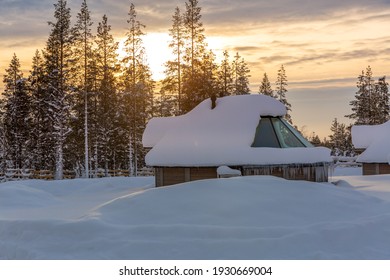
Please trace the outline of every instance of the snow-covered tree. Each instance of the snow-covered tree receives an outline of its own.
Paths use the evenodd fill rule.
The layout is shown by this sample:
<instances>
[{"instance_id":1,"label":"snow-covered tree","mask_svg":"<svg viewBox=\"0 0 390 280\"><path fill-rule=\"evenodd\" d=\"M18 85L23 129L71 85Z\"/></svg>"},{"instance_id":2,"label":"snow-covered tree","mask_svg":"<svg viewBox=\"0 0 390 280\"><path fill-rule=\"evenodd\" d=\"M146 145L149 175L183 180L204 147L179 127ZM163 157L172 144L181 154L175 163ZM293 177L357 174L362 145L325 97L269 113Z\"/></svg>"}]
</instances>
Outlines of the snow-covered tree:
<instances>
[{"instance_id":1,"label":"snow-covered tree","mask_svg":"<svg viewBox=\"0 0 390 280\"><path fill-rule=\"evenodd\" d=\"M330 140L329 139L330 146L334 155L343 155L343 156L351 154L352 150L353 150L352 145L351 132L351 126L346 126L345 124L341 123L338 122L337 118L335 118L332 123L331 128L331 132L333 133L329 136Z\"/></svg>"},{"instance_id":2,"label":"snow-covered tree","mask_svg":"<svg viewBox=\"0 0 390 280\"><path fill-rule=\"evenodd\" d=\"M51 136L55 146L55 179L62 179L64 167L64 147L67 137L71 130L69 123L70 105L69 99L70 89L69 83L71 74L69 65L72 60L72 40L70 24L70 8L67 7L67 1L63 0L58 0L57 4L54 4L55 10L54 14L55 22L49 22L51 30L44 52L45 62L45 68L47 79L45 102L49 107L48 112L50 112L49 119L46 125L50 126L52 131Z\"/></svg>"},{"instance_id":3,"label":"snow-covered tree","mask_svg":"<svg viewBox=\"0 0 390 280\"><path fill-rule=\"evenodd\" d=\"M389 100L388 85L384 77L380 78L377 83L374 81L371 67L369 65L364 73L364 71L359 75L357 85L358 90L355 94L355 99L349 103L351 104L353 113L346 116L354 120L356 124L380 124L389 119Z\"/></svg>"},{"instance_id":4,"label":"snow-covered tree","mask_svg":"<svg viewBox=\"0 0 390 280\"><path fill-rule=\"evenodd\" d=\"M154 103L154 110L153 108L154 117L166 117L170 116L179 115L178 111L177 110L178 107L177 102L178 101L175 95L170 94L170 92L166 92L162 87L159 94L155 96Z\"/></svg>"},{"instance_id":5,"label":"snow-covered tree","mask_svg":"<svg viewBox=\"0 0 390 280\"><path fill-rule=\"evenodd\" d=\"M5 99L4 101L4 131L7 163L7 167L12 168L25 168L30 166L29 159L28 143L29 139L30 120L30 97L28 93L28 87L27 80L23 78L19 60L15 54L14 54L9 66L6 70L3 81L5 87L3 95Z\"/></svg>"},{"instance_id":6,"label":"snow-covered tree","mask_svg":"<svg viewBox=\"0 0 390 280\"><path fill-rule=\"evenodd\" d=\"M143 152L141 141L142 137L142 133L151 112L154 84L151 75L150 69L146 62L145 55L145 50L142 39L145 34L143 30L146 26L137 20L137 15L134 4L131 3L129 13L128 28L124 45L124 50L126 54L122 61L124 66L122 80L124 89L123 93L126 107L123 113L128 115L130 111L128 127L129 151L129 173L133 175L137 174L138 167L142 165Z\"/></svg>"},{"instance_id":7,"label":"snow-covered tree","mask_svg":"<svg viewBox=\"0 0 390 280\"><path fill-rule=\"evenodd\" d=\"M54 153L51 132L52 134L52 128L49 124L50 122L49 117L51 113L50 108L47 103L47 78L45 74L45 62L40 51L36 50L35 54L32 60L32 65L29 77L28 78L30 84L29 88L31 99L30 108L31 118L30 137L29 146L31 167L36 170L45 170L50 169L54 166L53 159Z\"/></svg>"},{"instance_id":8,"label":"snow-covered tree","mask_svg":"<svg viewBox=\"0 0 390 280\"><path fill-rule=\"evenodd\" d=\"M202 61L206 54L206 49L207 45L205 39L203 23L201 20L201 8L198 4L198 0L188 0L185 4L184 20L185 40L185 50L183 60L184 65L182 79L183 84L182 93L183 93L182 108L183 113L190 111L204 99L204 88L202 72Z\"/></svg>"},{"instance_id":9,"label":"snow-covered tree","mask_svg":"<svg viewBox=\"0 0 390 280\"><path fill-rule=\"evenodd\" d=\"M198 95L202 101L203 100L218 95L218 91L216 79L217 73L217 66L215 62L215 55L211 50L204 54L200 68L199 76L203 82L199 88Z\"/></svg>"},{"instance_id":10,"label":"snow-covered tree","mask_svg":"<svg viewBox=\"0 0 390 280\"><path fill-rule=\"evenodd\" d=\"M74 108L77 113L77 119L75 119L73 123L74 143L74 150L76 150L76 155L81 153L80 149L78 149L78 145L84 142L84 168L85 172L84 177L89 178L89 143L88 136L89 132L88 121L89 110L88 105L90 102L94 79L91 76L92 72L93 56L92 48L93 44L93 37L91 27L93 24L87 4L86 0L83 0L80 11L77 15L77 20L75 25L72 30L73 42L73 64L72 62L74 72L73 81L76 87L74 94ZM81 130L83 133L79 134Z\"/></svg>"},{"instance_id":11,"label":"snow-covered tree","mask_svg":"<svg viewBox=\"0 0 390 280\"><path fill-rule=\"evenodd\" d=\"M232 95L234 90L233 75L231 63L229 57L229 53L225 50L223 53L223 57L224 57L221 63L218 68L217 75L217 85L219 93L218 94L219 97L227 96Z\"/></svg>"},{"instance_id":12,"label":"snow-covered tree","mask_svg":"<svg viewBox=\"0 0 390 280\"><path fill-rule=\"evenodd\" d=\"M281 67L278 71L276 83L276 87L275 94L277 99L286 106L287 112L286 116L285 114L285 119L291 123L292 123L291 114L290 116L291 108L291 104L287 101L286 94L288 90L287 89L287 78L285 70L283 65L281 65Z\"/></svg>"},{"instance_id":13,"label":"snow-covered tree","mask_svg":"<svg viewBox=\"0 0 390 280\"><path fill-rule=\"evenodd\" d=\"M185 35L187 40L187 44L185 52L185 60L190 71L189 73L192 80L197 73L198 67L206 50L206 45L203 24L201 20L201 7L198 6L198 0L189 0L185 3L186 9L184 16Z\"/></svg>"},{"instance_id":14,"label":"snow-covered tree","mask_svg":"<svg viewBox=\"0 0 390 280\"><path fill-rule=\"evenodd\" d=\"M233 94L236 95L250 94L249 83L250 71L244 59L240 56L238 52L237 52L234 58L232 68L234 83L234 87Z\"/></svg>"},{"instance_id":15,"label":"snow-covered tree","mask_svg":"<svg viewBox=\"0 0 390 280\"><path fill-rule=\"evenodd\" d=\"M165 62L165 78L162 82L162 87L160 93L161 97L158 102L160 102L160 108L164 108L163 100L166 100L172 105L176 103L173 99L177 100L177 108L172 108L172 114L181 114L182 108L182 85L183 59L185 42L185 38L184 19L180 11L179 7L176 7L174 14L172 17L172 26L169 30L169 34L171 38L169 45L175 58L173 60ZM176 98L173 96L176 95Z\"/></svg>"},{"instance_id":16,"label":"snow-covered tree","mask_svg":"<svg viewBox=\"0 0 390 280\"><path fill-rule=\"evenodd\" d=\"M262 94L267 95L271 97L276 97L273 90L272 89L271 84L266 73L265 72L261 83L259 87L259 94Z\"/></svg>"},{"instance_id":17,"label":"snow-covered tree","mask_svg":"<svg viewBox=\"0 0 390 280\"><path fill-rule=\"evenodd\" d=\"M320 139L318 135L313 132L309 139L310 143L316 147L321 146L323 146L323 144Z\"/></svg>"},{"instance_id":18,"label":"snow-covered tree","mask_svg":"<svg viewBox=\"0 0 390 280\"><path fill-rule=\"evenodd\" d=\"M389 86L387 82L386 81L386 77L384 76L380 78L379 78L377 83L375 85L375 95L378 96L376 115L376 119L375 122L379 124L381 124L389 120L390 118L390 112L389 91Z\"/></svg>"},{"instance_id":19,"label":"snow-covered tree","mask_svg":"<svg viewBox=\"0 0 390 280\"><path fill-rule=\"evenodd\" d=\"M118 48L118 44L114 39L111 33L111 27L108 23L108 17L104 15L102 21L98 23L97 33L95 41L96 45L96 58L97 78L98 82L96 95L92 106L95 106L96 115L94 117L94 153L95 171L96 173L100 162L105 171L105 175L108 176L108 171L110 167L114 170L114 155L115 151L119 152L121 149L118 143L125 142L120 126L123 122L120 118L125 116L118 114L119 98L117 89L117 82L115 77L117 70L117 59L116 52Z\"/></svg>"}]
</instances>

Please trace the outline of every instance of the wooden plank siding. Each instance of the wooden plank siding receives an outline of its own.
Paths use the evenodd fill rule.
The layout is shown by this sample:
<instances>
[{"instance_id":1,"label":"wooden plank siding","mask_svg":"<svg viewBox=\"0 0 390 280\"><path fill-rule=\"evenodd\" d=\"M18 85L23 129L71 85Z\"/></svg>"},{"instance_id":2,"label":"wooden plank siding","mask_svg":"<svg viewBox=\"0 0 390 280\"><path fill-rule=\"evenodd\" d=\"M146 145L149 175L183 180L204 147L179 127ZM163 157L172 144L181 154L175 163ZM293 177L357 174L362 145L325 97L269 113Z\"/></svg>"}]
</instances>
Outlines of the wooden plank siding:
<instances>
[{"instance_id":1,"label":"wooden plank siding","mask_svg":"<svg viewBox=\"0 0 390 280\"><path fill-rule=\"evenodd\" d=\"M290 180L303 180L317 182L328 182L328 165L324 164L322 165L302 165L294 166L282 165L268 166L264 166L242 167L242 176L259 175L267 175L279 177Z\"/></svg>"},{"instance_id":2,"label":"wooden plank siding","mask_svg":"<svg viewBox=\"0 0 390 280\"><path fill-rule=\"evenodd\" d=\"M390 174L390 165L387 163L363 163L363 175L375 175L386 174Z\"/></svg>"},{"instance_id":3,"label":"wooden plank siding","mask_svg":"<svg viewBox=\"0 0 390 280\"><path fill-rule=\"evenodd\" d=\"M156 187L158 187L176 184L186 182L198 180L205 179L217 178L217 174L216 167L155 167L155 179Z\"/></svg>"},{"instance_id":4,"label":"wooden plank siding","mask_svg":"<svg viewBox=\"0 0 390 280\"><path fill-rule=\"evenodd\" d=\"M236 166L233 168L241 170L243 176L260 175L266 175L275 176L291 180L303 180L317 182L328 182L328 164L324 163L325 164L303 165L291 165L293 166L286 165L264 166ZM186 182L205 179L217 178L217 167L155 167L156 180L155 178L156 187L171 185Z\"/></svg>"},{"instance_id":5,"label":"wooden plank siding","mask_svg":"<svg viewBox=\"0 0 390 280\"><path fill-rule=\"evenodd\" d=\"M217 178L217 168L215 167L207 167L201 168L197 167L194 167L190 168L190 179L191 181L198 180L214 178Z\"/></svg>"}]
</instances>

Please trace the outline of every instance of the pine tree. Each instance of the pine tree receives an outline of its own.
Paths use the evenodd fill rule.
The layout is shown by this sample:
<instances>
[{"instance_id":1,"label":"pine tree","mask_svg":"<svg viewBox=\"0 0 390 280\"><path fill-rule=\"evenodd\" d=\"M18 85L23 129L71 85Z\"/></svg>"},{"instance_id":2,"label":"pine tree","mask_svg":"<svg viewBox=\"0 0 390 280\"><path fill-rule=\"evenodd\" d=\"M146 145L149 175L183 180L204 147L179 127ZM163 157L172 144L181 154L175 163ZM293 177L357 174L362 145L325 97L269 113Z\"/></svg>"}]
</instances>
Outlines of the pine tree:
<instances>
[{"instance_id":1,"label":"pine tree","mask_svg":"<svg viewBox=\"0 0 390 280\"><path fill-rule=\"evenodd\" d=\"M287 112L285 116L285 119L291 123L292 123L291 114L290 116L291 108L291 104L287 101L286 97L287 89L287 78L283 64L280 69L278 71L276 85L276 89L275 93L278 100L285 105Z\"/></svg>"},{"instance_id":2,"label":"pine tree","mask_svg":"<svg viewBox=\"0 0 390 280\"><path fill-rule=\"evenodd\" d=\"M367 109L367 118L368 124L375 124L376 106L378 99L375 93L375 82L373 78L373 74L372 70L370 66L368 66L366 70L366 74L364 78L364 82L366 91L366 98L368 106Z\"/></svg>"},{"instance_id":3,"label":"pine tree","mask_svg":"<svg viewBox=\"0 0 390 280\"><path fill-rule=\"evenodd\" d=\"M174 14L172 18L172 26L169 30L169 34L171 38L171 42L169 43L169 47L171 48L174 55L175 55L175 59L171 61L168 61L165 65L166 70L165 71L166 78L162 81L161 97L160 101L165 100L169 100L170 104L176 103L173 99L177 99L177 103L178 109L173 108L173 114L181 114L182 108L182 61L183 59L185 38L184 21L183 17L181 14L179 7L176 7ZM160 107L164 106L162 102ZM176 94L176 98L172 97Z\"/></svg>"},{"instance_id":4,"label":"pine tree","mask_svg":"<svg viewBox=\"0 0 390 280\"><path fill-rule=\"evenodd\" d=\"M330 139L329 143L332 150L332 153L337 156L341 156L340 155L344 156L348 155L352 153L352 147L351 130L351 126L348 127L344 124L338 122L337 118L335 118L332 123L331 128L332 133L329 137Z\"/></svg>"},{"instance_id":5,"label":"pine tree","mask_svg":"<svg viewBox=\"0 0 390 280\"><path fill-rule=\"evenodd\" d=\"M55 151L51 150L54 145L50 142L51 136L51 131L49 125L48 127L50 113L46 101L46 93L47 79L45 75L45 69L44 60L40 52L37 50L32 60L32 69L29 78L31 102L31 122L29 148L31 157L31 165L34 170L42 170L49 169L53 166L52 157Z\"/></svg>"},{"instance_id":6,"label":"pine tree","mask_svg":"<svg viewBox=\"0 0 390 280\"><path fill-rule=\"evenodd\" d=\"M117 112L120 101L118 97L118 93L116 89L117 85L115 75L117 71L116 66L117 62L116 57L116 52L118 48L118 44L114 39L112 34L110 33L111 29L106 15L104 15L102 21L98 24L96 40L96 58L97 78L98 82L97 89L93 104L95 114L93 119L94 143L94 151L95 175L101 163L105 171L105 176L108 176L108 171L110 167L114 169L113 159L115 150L120 151L116 143L124 140L119 135L120 116Z\"/></svg>"},{"instance_id":7,"label":"pine tree","mask_svg":"<svg viewBox=\"0 0 390 280\"><path fill-rule=\"evenodd\" d=\"M150 113L153 94L154 83L151 77L150 69L145 61L145 53L142 38L145 34L142 30L146 27L136 19L137 15L134 4L130 5L128 24L129 26L126 34L125 49L126 55L123 60L125 66L122 77L124 87L124 91L126 103L126 111L122 113L132 112L128 122L129 155L129 173L136 176L139 165L143 165L141 160L143 155L141 142L142 136L142 132L145 126Z\"/></svg>"},{"instance_id":8,"label":"pine tree","mask_svg":"<svg viewBox=\"0 0 390 280\"><path fill-rule=\"evenodd\" d=\"M268 96L276 98L276 95L275 95L273 90L272 89L271 84L266 73L265 72L261 83L259 87L259 94L263 94Z\"/></svg>"},{"instance_id":9,"label":"pine tree","mask_svg":"<svg viewBox=\"0 0 390 280\"><path fill-rule=\"evenodd\" d=\"M189 0L185 3L186 9L184 16L184 22L186 43L184 59L185 64L183 76L183 86L182 90L183 96L182 105L182 110L184 113L191 110L205 98L203 89L202 71L201 69L202 61L206 53L206 45L203 24L201 21L201 7L198 6L198 0Z\"/></svg>"},{"instance_id":10,"label":"pine tree","mask_svg":"<svg viewBox=\"0 0 390 280\"><path fill-rule=\"evenodd\" d=\"M170 116L179 115L178 111L177 110L178 107L177 102L177 98L168 91L168 92L165 91L166 87L163 87L160 91L159 95L154 99L154 106L153 111L154 113L154 117L168 117Z\"/></svg>"},{"instance_id":11,"label":"pine tree","mask_svg":"<svg viewBox=\"0 0 390 280\"><path fill-rule=\"evenodd\" d=\"M4 100L0 100L0 173L3 177L6 171L6 150L7 150L5 137L4 120Z\"/></svg>"},{"instance_id":12,"label":"pine tree","mask_svg":"<svg viewBox=\"0 0 390 280\"><path fill-rule=\"evenodd\" d=\"M82 154L81 149L77 148L78 144L83 142L81 138L84 138L84 168L85 172L84 177L89 178L89 152L88 129L88 116L89 112L88 105L92 90L92 79L91 74L93 54L92 50L93 38L91 27L93 24L87 4L86 0L83 0L80 11L77 15L77 22L72 30L73 40L73 48L75 71L74 77L78 78L75 82L77 86L77 90L75 92L75 107L78 117L74 124L73 135L75 147L72 149L76 152L76 156ZM83 130L82 134L78 133Z\"/></svg>"},{"instance_id":13,"label":"pine tree","mask_svg":"<svg viewBox=\"0 0 390 280\"><path fill-rule=\"evenodd\" d=\"M55 10L54 14L55 22L48 22L51 28L51 32L48 39L44 53L45 61L45 70L47 78L47 93L45 97L45 102L49 107L47 111L51 113L47 124L52 131L52 137L55 147L55 179L62 179L64 167L64 147L66 139L71 130L69 124L69 97L70 87L69 83L71 72L69 63L72 58L72 54L71 50L72 44L72 40L70 24L70 11L65 0L58 0L57 4L54 4Z\"/></svg>"},{"instance_id":14,"label":"pine tree","mask_svg":"<svg viewBox=\"0 0 390 280\"><path fill-rule=\"evenodd\" d=\"M198 0L189 0L185 3L186 9L184 20L184 24L186 29L186 35L188 43L186 50L186 60L189 65L191 78L194 79L197 71L197 67L200 63L202 57L205 52L205 48L206 46L204 32L203 24L201 21L201 7L198 6Z\"/></svg>"},{"instance_id":15,"label":"pine tree","mask_svg":"<svg viewBox=\"0 0 390 280\"><path fill-rule=\"evenodd\" d=\"M389 100L388 85L384 77L380 78L376 84L374 81L372 71L370 66L367 66L366 72L362 71L361 75L358 76L357 86L358 90L355 94L355 99L349 103L351 104L353 113L345 116L355 120L355 124L360 125L366 124L370 125L375 124L381 124L389 119Z\"/></svg>"},{"instance_id":16,"label":"pine tree","mask_svg":"<svg viewBox=\"0 0 390 280\"><path fill-rule=\"evenodd\" d=\"M232 70L231 63L229 59L229 54L226 50L222 53L224 58L221 63L218 69L217 76L218 89L219 93L218 95L219 97L228 96L233 94L234 87L233 80L233 75Z\"/></svg>"},{"instance_id":17,"label":"pine tree","mask_svg":"<svg viewBox=\"0 0 390 280\"><path fill-rule=\"evenodd\" d=\"M205 53L203 57L199 75L201 79L203 82L200 87L198 93L199 98L203 101L203 100L211 97L214 96L216 97L218 95L218 91L216 79L217 66L215 63L215 55L211 50L207 53Z\"/></svg>"},{"instance_id":18,"label":"pine tree","mask_svg":"<svg viewBox=\"0 0 390 280\"><path fill-rule=\"evenodd\" d=\"M374 91L377 98L376 111L375 109L376 115L375 123L380 124L384 123L390 119L389 94L388 84L386 81L386 77L384 76L380 78L379 78L377 83L375 83L375 87Z\"/></svg>"},{"instance_id":19,"label":"pine tree","mask_svg":"<svg viewBox=\"0 0 390 280\"><path fill-rule=\"evenodd\" d=\"M313 132L313 133L310 138L310 141L312 145L316 147L323 146L321 141L318 135Z\"/></svg>"},{"instance_id":20,"label":"pine tree","mask_svg":"<svg viewBox=\"0 0 390 280\"><path fill-rule=\"evenodd\" d=\"M250 94L249 83L250 71L244 59L240 56L238 52L237 52L234 58L233 65L233 69L234 89L233 94L238 95Z\"/></svg>"},{"instance_id":21,"label":"pine tree","mask_svg":"<svg viewBox=\"0 0 390 280\"><path fill-rule=\"evenodd\" d=\"M5 145L7 151L6 156L8 163L8 167L15 168L25 168L29 167L28 143L29 139L30 119L30 98L27 87L27 80L23 78L19 60L15 54L14 54L3 80L5 87L3 95L5 99L4 127Z\"/></svg>"}]
</instances>

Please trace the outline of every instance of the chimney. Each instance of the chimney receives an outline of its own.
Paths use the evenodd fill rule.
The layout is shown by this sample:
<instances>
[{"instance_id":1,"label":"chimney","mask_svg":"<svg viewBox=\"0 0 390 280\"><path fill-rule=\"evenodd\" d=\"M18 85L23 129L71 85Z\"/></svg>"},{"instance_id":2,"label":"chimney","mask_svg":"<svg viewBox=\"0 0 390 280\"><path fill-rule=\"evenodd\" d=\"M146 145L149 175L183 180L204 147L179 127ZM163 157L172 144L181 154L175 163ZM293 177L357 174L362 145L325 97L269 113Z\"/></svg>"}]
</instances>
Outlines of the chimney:
<instances>
[{"instance_id":1,"label":"chimney","mask_svg":"<svg viewBox=\"0 0 390 280\"><path fill-rule=\"evenodd\" d=\"M211 104L211 109L214 109L216 106L216 95L214 94L212 94L210 98L211 98L212 106Z\"/></svg>"}]
</instances>

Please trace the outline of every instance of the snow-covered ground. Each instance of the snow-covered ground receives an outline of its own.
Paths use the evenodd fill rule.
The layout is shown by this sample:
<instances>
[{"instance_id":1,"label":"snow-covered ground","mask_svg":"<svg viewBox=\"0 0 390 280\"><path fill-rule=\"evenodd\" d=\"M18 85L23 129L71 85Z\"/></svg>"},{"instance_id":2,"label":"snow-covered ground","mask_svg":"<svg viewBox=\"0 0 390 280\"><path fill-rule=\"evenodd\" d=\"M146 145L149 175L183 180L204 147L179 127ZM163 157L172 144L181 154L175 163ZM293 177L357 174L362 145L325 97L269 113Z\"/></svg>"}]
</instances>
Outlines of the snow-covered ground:
<instances>
[{"instance_id":1,"label":"snow-covered ground","mask_svg":"<svg viewBox=\"0 0 390 280\"><path fill-rule=\"evenodd\" d=\"M36 180L0 183L0 259L390 259L390 175L374 176L359 176L360 169L347 170L336 170L331 179L334 183L315 183L300 181L290 181L268 176L240 177L199 181L161 188L153 188L154 178L111 178L84 180L42 181Z\"/></svg>"}]
</instances>

